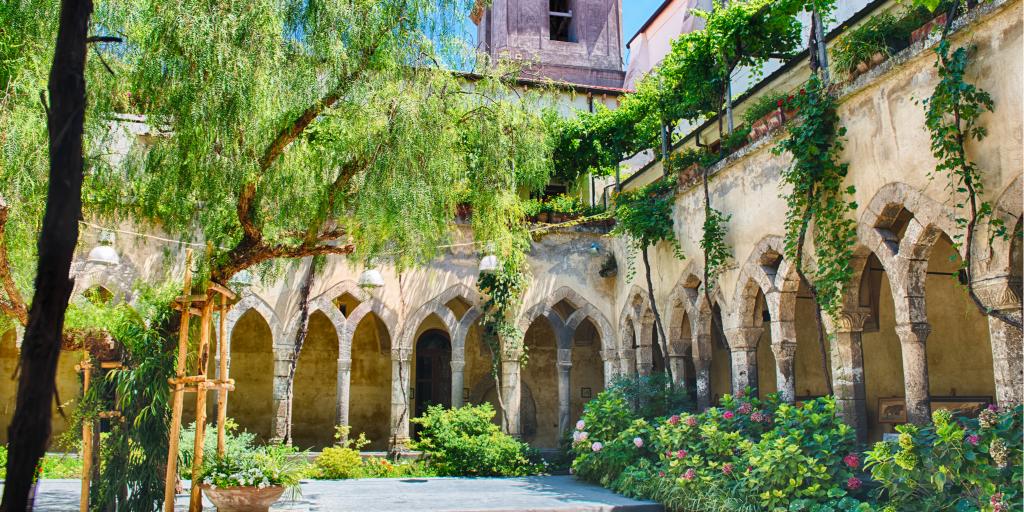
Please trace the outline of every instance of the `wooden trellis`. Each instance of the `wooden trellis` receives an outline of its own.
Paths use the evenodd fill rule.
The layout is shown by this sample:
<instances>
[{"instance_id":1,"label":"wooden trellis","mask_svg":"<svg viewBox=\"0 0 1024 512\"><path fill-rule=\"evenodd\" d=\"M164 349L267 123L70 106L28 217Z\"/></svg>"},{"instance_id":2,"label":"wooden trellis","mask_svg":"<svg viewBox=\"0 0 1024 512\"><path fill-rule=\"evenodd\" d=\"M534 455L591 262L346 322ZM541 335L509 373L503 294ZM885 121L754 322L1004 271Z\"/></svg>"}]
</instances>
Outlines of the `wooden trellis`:
<instances>
[{"instance_id":1,"label":"wooden trellis","mask_svg":"<svg viewBox=\"0 0 1024 512\"><path fill-rule=\"evenodd\" d=\"M94 421L88 420L82 420L82 449L81 456L83 464L82 469L80 504L80 512L89 512L89 489L91 484L93 468L94 449L97 445L94 433ZM94 366L93 359L87 348L83 348L83 360L75 366L76 371L83 374L83 398L88 392L91 385L91 373ZM119 411L112 410L99 413L99 419L124 420ZM116 361L100 361L100 370L111 370L121 368L123 363Z\"/></svg>"},{"instance_id":2,"label":"wooden trellis","mask_svg":"<svg viewBox=\"0 0 1024 512\"><path fill-rule=\"evenodd\" d=\"M182 312L179 330L176 377L169 379L172 392L172 415L170 428L164 502L164 511L174 512L178 452L185 392L196 392L196 426L189 511L202 511L201 483L200 476L203 459L203 448L205 433L207 391L217 390L217 454L223 456L225 448L225 428L228 392L234 390L234 380L228 377L226 327L226 313L237 296L230 290L215 283L210 283L204 294L192 295L191 250L187 250L184 276L183 295L176 298L172 307ZM218 346L219 360L219 378L213 380L207 376L211 328L215 308L219 314ZM195 375L187 375L187 361L189 353L189 329L192 316L199 318L200 325Z\"/></svg>"}]
</instances>

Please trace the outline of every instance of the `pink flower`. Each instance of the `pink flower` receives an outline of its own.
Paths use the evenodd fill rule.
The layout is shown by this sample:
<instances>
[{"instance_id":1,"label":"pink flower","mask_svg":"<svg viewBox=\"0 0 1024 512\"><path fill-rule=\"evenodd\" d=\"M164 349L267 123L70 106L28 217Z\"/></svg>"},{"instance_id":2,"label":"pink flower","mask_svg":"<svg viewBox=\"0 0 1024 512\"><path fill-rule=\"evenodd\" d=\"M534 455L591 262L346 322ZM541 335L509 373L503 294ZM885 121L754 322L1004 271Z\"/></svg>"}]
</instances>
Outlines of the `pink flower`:
<instances>
[{"instance_id":1,"label":"pink flower","mask_svg":"<svg viewBox=\"0 0 1024 512\"><path fill-rule=\"evenodd\" d=\"M687 469L683 476L684 479L689 481L694 479L696 475L696 473L694 469L690 468L691 469Z\"/></svg>"},{"instance_id":2,"label":"pink flower","mask_svg":"<svg viewBox=\"0 0 1024 512\"><path fill-rule=\"evenodd\" d=\"M846 484L848 489L853 490L859 489L862 484L861 480L856 477L852 476L848 479Z\"/></svg>"},{"instance_id":3,"label":"pink flower","mask_svg":"<svg viewBox=\"0 0 1024 512\"><path fill-rule=\"evenodd\" d=\"M591 444L591 448L594 453L599 452L603 448L603 444L600 442L595 442Z\"/></svg>"},{"instance_id":4,"label":"pink flower","mask_svg":"<svg viewBox=\"0 0 1024 512\"><path fill-rule=\"evenodd\" d=\"M740 398L744 397L745 393L745 390L739 390L735 395L736 398Z\"/></svg>"},{"instance_id":5,"label":"pink flower","mask_svg":"<svg viewBox=\"0 0 1024 512\"><path fill-rule=\"evenodd\" d=\"M738 411L742 414L749 414L752 410L752 406L749 402L745 402L739 407Z\"/></svg>"},{"instance_id":6,"label":"pink flower","mask_svg":"<svg viewBox=\"0 0 1024 512\"><path fill-rule=\"evenodd\" d=\"M998 406L995 404L989 404L987 408L989 410L994 412L998 412L999 410Z\"/></svg>"},{"instance_id":7,"label":"pink flower","mask_svg":"<svg viewBox=\"0 0 1024 512\"><path fill-rule=\"evenodd\" d=\"M856 454L850 453L843 458L844 463L849 467L855 469L860 466L860 460Z\"/></svg>"},{"instance_id":8,"label":"pink flower","mask_svg":"<svg viewBox=\"0 0 1024 512\"><path fill-rule=\"evenodd\" d=\"M727 420L729 420L733 419L734 415L735 414L731 411L725 411L723 414L723 418Z\"/></svg>"},{"instance_id":9,"label":"pink flower","mask_svg":"<svg viewBox=\"0 0 1024 512\"><path fill-rule=\"evenodd\" d=\"M665 476L665 472L663 471L659 471L659 477L664 478Z\"/></svg>"},{"instance_id":10,"label":"pink flower","mask_svg":"<svg viewBox=\"0 0 1024 512\"><path fill-rule=\"evenodd\" d=\"M635 437L633 440L634 445L638 448L642 448L644 445L644 441L639 437Z\"/></svg>"},{"instance_id":11,"label":"pink flower","mask_svg":"<svg viewBox=\"0 0 1024 512\"><path fill-rule=\"evenodd\" d=\"M578 430L582 430L585 428L585 424L584 420L580 419L582 420L577 421L576 425L576 429Z\"/></svg>"},{"instance_id":12,"label":"pink flower","mask_svg":"<svg viewBox=\"0 0 1024 512\"><path fill-rule=\"evenodd\" d=\"M967 437L967 442L973 446L977 446L979 443L979 436L975 434L972 434Z\"/></svg>"},{"instance_id":13,"label":"pink flower","mask_svg":"<svg viewBox=\"0 0 1024 512\"><path fill-rule=\"evenodd\" d=\"M728 475L732 474L734 467L732 463L726 463L722 468L722 472L727 475Z\"/></svg>"},{"instance_id":14,"label":"pink flower","mask_svg":"<svg viewBox=\"0 0 1024 512\"><path fill-rule=\"evenodd\" d=\"M1002 501L1002 493L997 492L990 497L990 503L992 506L994 512L1002 512L1006 509Z\"/></svg>"},{"instance_id":15,"label":"pink flower","mask_svg":"<svg viewBox=\"0 0 1024 512\"><path fill-rule=\"evenodd\" d=\"M688 454L687 450L681 449L676 452L676 456L678 459L682 459L686 457Z\"/></svg>"},{"instance_id":16,"label":"pink flower","mask_svg":"<svg viewBox=\"0 0 1024 512\"><path fill-rule=\"evenodd\" d=\"M750 417L752 421L757 422L761 422L764 420L765 416L759 411L754 411L751 415Z\"/></svg>"},{"instance_id":17,"label":"pink flower","mask_svg":"<svg viewBox=\"0 0 1024 512\"><path fill-rule=\"evenodd\" d=\"M678 415L672 415L667 421L670 425L674 425L678 424L680 420L680 416Z\"/></svg>"},{"instance_id":18,"label":"pink flower","mask_svg":"<svg viewBox=\"0 0 1024 512\"><path fill-rule=\"evenodd\" d=\"M685 421L685 422L688 426L693 427L697 426L698 422L697 418L694 416L688 416Z\"/></svg>"}]
</instances>

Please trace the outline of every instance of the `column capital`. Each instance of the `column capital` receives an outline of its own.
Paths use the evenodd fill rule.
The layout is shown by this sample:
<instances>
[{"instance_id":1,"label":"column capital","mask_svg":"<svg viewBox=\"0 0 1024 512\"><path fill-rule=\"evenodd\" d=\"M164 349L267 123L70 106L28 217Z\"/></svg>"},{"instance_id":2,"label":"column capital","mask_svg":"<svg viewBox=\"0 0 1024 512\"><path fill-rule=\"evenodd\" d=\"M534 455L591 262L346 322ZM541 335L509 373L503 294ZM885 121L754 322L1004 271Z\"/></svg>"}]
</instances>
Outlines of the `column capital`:
<instances>
[{"instance_id":1,"label":"column capital","mask_svg":"<svg viewBox=\"0 0 1024 512\"><path fill-rule=\"evenodd\" d=\"M795 342L789 341L785 341L777 343L772 343L771 348L776 361L785 360L791 361L795 356L797 345Z\"/></svg>"},{"instance_id":2,"label":"column capital","mask_svg":"<svg viewBox=\"0 0 1024 512\"><path fill-rule=\"evenodd\" d=\"M636 356L636 350L631 348L622 348L624 349L619 349L619 353L620 357L632 359Z\"/></svg>"},{"instance_id":3,"label":"column capital","mask_svg":"<svg viewBox=\"0 0 1024 512\"><path fill-rule=\"evenodd\" d=\"M350 371L352 364L352 359L341 359L340 357L337 361L337 366L339 371Z\"/></svg>"},{"instance_id":4,"label":"column capital","mask_svg":"<svg viewBox=\"0 0 1024 512\"><path fill-rule=\"evenodd\" d=\"M870 317L870 312L869 308L858 308L857 310L851 311L843 311L834 319L824 314L822 318L827 332L831 333L850 332L862 332L866 322Z\"/></svg>"},{"instance_id":5,"label":"column capital","mask_svg":"<svg viewBox=\"0 0 1024 512\"><path fill-rule=\"evenodd\" d=\"M973 287L979 298L987 307L1001 311L1020 311L1022 302L1020 291L1022 286L1020 277L1004 275L975 279Z\"/></svg>"},{"instance_id":6,"label":"column capital","mask_svg":"<svg viewBox=\"0 0 1024 512\"><path fill-rule=\"evenodd\" d=\"M926 322L912 322L908 323L903 323L895 325L895 330L902 343L924 343L930 333L931 329L930 324Z\"/></svg>"},{"instance_id":7,"label":"column capital","mask_svg":"<svg viewBox=\"0 0 1024 512\"><path fill-rule=\"evenodd\" d=\"M570 368L572 365L572 349L557 349L557 366L561 368Z\"/></svg>"},{"instance_id":8,"label":"column capital","mask_svg":"<svg viewBox=\"0 0 1024 512\"><path fill-rule=\"evenodd\" d=\"M695 370L706 370L710 368L711 364L711 359L702 357L700 358L694 358L693 363L695 367Z\"/></svg>"},{"instance_id":9,"label":"column capital","mask_svg":"<svg viewBox=\"0 0 1024 512\"><path fill-rule=\"evenodd\" d=\"M607 349L605 350L601 350L600 353L602 360L606 361L617 361L619 357L619 352L615 349Z\"/></svg>"},{"instance_id":10,"label":"column capital","mask_svg":"<svg viewBox=\"0 0 1024 512\"><path fill-rule=\"evenodd\" d=\"M457 371L464 371L465 366L467 361L463 360L454 360L454 359L450 361L451 370L454 372Z\"/></svg>"},{"instance_id":11,"label":"column capital","mask_svg":"<svg viewBox=\"0 0 1024 512\"><path fill-rule=\"evenodd\" d=\"M752 326L748 327L739 327L730 329L725 332L732 350L751 351L756 350L757 344L763 332L764 328L759 326Z\"/></svg>"},{"instance_id":12,"label":"column capital","mask_svg":"<svg viewBox=\"0 0 1024 512\"><path fill-rule=\"evenodd\" d=\"M391 359L401 361L409 361L412 356L412 349L403 347L393 347L391 350Z\"/></svg>"}]
</instances>

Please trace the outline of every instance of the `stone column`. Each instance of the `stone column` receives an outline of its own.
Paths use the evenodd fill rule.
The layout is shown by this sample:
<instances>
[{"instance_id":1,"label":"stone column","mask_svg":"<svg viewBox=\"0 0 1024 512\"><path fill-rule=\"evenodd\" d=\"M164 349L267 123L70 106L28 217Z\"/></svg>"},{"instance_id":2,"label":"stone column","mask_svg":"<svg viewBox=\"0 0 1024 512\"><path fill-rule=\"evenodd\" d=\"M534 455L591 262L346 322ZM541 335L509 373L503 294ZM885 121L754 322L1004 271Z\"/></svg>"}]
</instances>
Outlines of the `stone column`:
<instances>
[{"instance_id":1,"label":"stone column","mask_svg":"<svg viewBox=\"0 0 1024 512\"><path fill-rule=\"evenodd\" d=\"M272 390L272 404L273 412L271 428L271 441L280 442L286 440L288 433L288 420L291 398L289 394L289 375L294 353L291 346L274 347L274 370Z\"/></svg>"},{"instance_id":2,"label":"stone column","mask_svg":"<svg viewBox=\"0 0 1024 512\"><path fill-rule=\"evenodd\" d=\"M862 330L868 316L867 312L843 313L840 322L831 329L832 339L830 354L831 360L833 389L838 413L845 422L855 428L859 442L867 442L868 422L866 408L866 392L865 388L862 343Z\"/></svg>"},{"instance_id":3,"label":"stone column","mask_svg":"<svg viewBox=\"0 0 1024 512\"><path fill-rule=\"evenodd\" d=\"M600 354L603 362L604 378L604 387L606 388L610 386L619 373L619 355L617 350L611 349L606 350L602 350Z\"/></svg>"},{"instance_id":4,"label":"stone column","mask_svg":"<svg viewBox=\"0 0 1024 512\"><path fill-rule=\"evenodd\" d=\"M901 342L907 416L909 422L922 425L930 422L929 382L926 351L926 341L930 331L930 325L926 322L913 322L896 325L895 330Z\"/></svg>"},{"instance_id":5,"label":"stone column","mask_svg":"<svg viewBox=\"0 0 1024 512\"><path fill-rule=\"evenodd\" d=\"M641 376L649 376L653 371L653 346L649 345L641 345L635 350L637 373Z\"/></svg>"},{"instance_id":6,"label":"stone column","mask_svg":"<svg viewBox=\"0 0 1024 512\"><path fill-rule=\"evenodd\" d=\"M756 394L758 373L757 364L757 343L763 331L763 327L741 327L728 330L726 334L730 342L732 369L732 382L733 394L738 394L748 387Z\"/></svg>"},{"instance_id":7,"label":"stone column","mask_svg":"<svg viewBox=\"0 0 1024 512\"><path fill-rule=\"evenodd\" d=\"M521 351L508 351L502 350L501 392L504 405L504 414L503 427L512 437L522 438L521 419L521 376L520 359Z\"/></svg>"},{"instance_id":8,"label":"stone column","mask_svg":"<svg viewBox=\"0 0 1024 512\"><path fill-rule=\"evenodd\" d=\"M410 396L412 364L412 350L408 348L393 348L391 352L392 364L391 420L391 448L394 452L406 448L410 440L410 426L409 421L412 410Z\"/></svg>"},{"instance_id":9,"label":"stone column","mask_svg":"<svg viewBox=\"0 0 1024 512\"><path fill-rule=\"evenodd\" d=\"M694 361L696 376L696 397L698 410L701 411L705 410L711 406L711 386L710 373L711 361L710 357L698 357Z\"/></svg>"},{"instance_id":10,"label":"stone column","mask_svg":"<svg viewBox=\"0 0 1024 512\"><path fill-rule=\"evenodd\" d=\"M674 385L679 389L685 389L687 380L686 369L687 371L686 360L686 355L669 355L668 362L674 381Z\"/></svg>"},{"instance_id":11,"label":"stone column","mask_svg":"<svg viewBox=\"0 0 1024 512\"><path fill-rule=\"evenodd\" d=\"M464 369L466 364L464 360L453 360L450 362L451 372L451 406L454 408L462 407L464 404L463 396L464 384Z\"/></svg>"},{"instance_id":12,"label":"stone column","mask_svg":"<svg viewBox=\"0 0 1024 512\"><path fill-rule=\"evenodd\" d=\"M572 393L571 388L572 352L570 349L563 349L559 348L557 352L558 382L559 416L558 428L559 438L568 431L570 423L570 409Z\"/></svg>"},{"instance_id":13,"label":"stone column","mask_svg":"<svg viewBox=\"0 0 1024 512\"><path fill-rule=\"evenodd\" d=\"M1012 407L1024 403L1024 342L1022 342L1022 331L992 316L987 316L989 326L997 404L1002 407ZM1020 293L1021 285L1019 279L1008 276L999 276L974 285L977 293L984 303L994 309L1015 317L1019 322L1022 314Z\"/></svg>"},{"instance_id":14,"label":"stone column","mask_svg":"<svg viewBox=\"0 0 1024 512\"><path fill-rule=\"evenodd\" d=\"M626 348L624 349L620 349L620 363L622 371L621 374L627 377L637 377L637 357L636 350L631 348Z\"/></svg>"},{"instance_id":15,"label":"stone column","mask_svg":"<svg viewBox=\"0 0 1024 512\"><path fill-rule=\"evenodd\" d=\"M796 348L796 342L784 341L779 343L772 343L771 347L776 364L776 385L782 401L789 403L795 402L795 376L794 363Z\"/></svg>"},{"instance_id":16,"label":"stone column","mask_svg":"<svg viewBox=\"0 0 1024 512\"><path fill-rule=\"evenodd\" d=\"M337 361L337 394L336 423L339 425L349 425L351 370L352 360L339 358Z\"/></svg>"}]
</instances>

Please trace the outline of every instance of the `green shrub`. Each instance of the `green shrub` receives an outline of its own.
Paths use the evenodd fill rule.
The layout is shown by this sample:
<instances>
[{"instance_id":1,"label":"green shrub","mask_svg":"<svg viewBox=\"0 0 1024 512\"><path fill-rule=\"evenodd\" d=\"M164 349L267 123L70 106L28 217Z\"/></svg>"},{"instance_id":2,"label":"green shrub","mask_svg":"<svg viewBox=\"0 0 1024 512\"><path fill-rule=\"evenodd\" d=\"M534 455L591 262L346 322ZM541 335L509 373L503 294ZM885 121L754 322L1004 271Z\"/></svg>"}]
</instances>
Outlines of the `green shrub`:
<instances>
[{"instance_id":1,"label":"green shrub","mask_svg":"<svg viewBox=\"0 0 1024 512\"><path fill-rule=\"evenodd\" d=\"M262 488L270 486L283 486L297 489L301 477L306 473L308 465L305 461L305 457L296 449L286 445L273 444L255 448L242 452L227 453L223 456L204 457L204 466L202 474L203 484L219 487L252 486Z\"/></svg>"},{"instance_id":2,"label":"green shrub","mask_svg":"<svg viewBox=\"0 0 1024 512\"><path fill-rule=\"evenodd\" d=\"M366 477L366 473L360 453L361 449L370 443L366 438L364 433L360 433L359 437L355 439L349 437L351 427L342 425L336 427L335 439L339 442L334 446L326 448L315 458L313 471L314 478L325 479L349 479Z\"/></svg>"},{"instance_id":3,"label":"green shrub","mask_svg":"<svg viewBox=\"0 0 1024 512\"><path fill-rule=\"evenodd\" d=\"M743 121L747 126L751 126L757 121L766 115L780 108L779 102L783 102L782 106L786 106L793 98L778 90L772 90L762 95L755 100L743 114Z\"/></svg>"},{"instance_id":4,"label":"green shrub","mask_svg":"<svg viewBox=\"0 0 1024 512\"><path fill-rule=\"evenodd\" d=\"M6 476L7 450L8 452L6 445L0 445L0 478L5 478Z\"/></svg>"},{"instance_id":5,"label":"green shrub","mask_svg":"<svg viewBox=\"0 0 1024 512\"><path fill-rule=\"evenodd\" d=\"M901 425L896 427L899 434L898 441L877 443L865 458L872 477L880 486L879 497L889 511L966 510L1005 511L1024 509L1021 486L1024 463L1021 432L1024 425L1024 408L1018 406L1015 410L999 412L994 407L983 411L978 419L955 418L947 411L934 411L932 426Z\"/></svg>"},{"instance_id":6,"label":"green shrub","mask_svg":"<svg viewBox=\"0 0 1024 512\"><path fill-rule=\"evenodd\" d=\"M536 450L504 433L492 421L496 413L489 403L477 406L469 405L459 408L446 409L440 406L430 406L425 415L411 420L421 426L419 440L413 443L413 448L422 451L432 469L440 476L526 476L540 473L544 469Z\"/></svg>"},{"instance_id":7,"label":"green shrub","mask_svg":"<svg viewBox=\"0 0 1024 512\"><path fill-rule=\"evenodd\" d=\"M76 479L81 477L83 466L82 460L75 454L69 454L47 455L41 460L40 477L46 479Z\"/></svg>"},{"instance_id":8,"label":"green shrub","mask_svg":"<svg viewBox=\"0 0 1024 512\"><path fill-rule=\"evenodd\" d=\"M229 457L237 457L253 450L256 445L256 435L240 429L238 424L232 418L227 418L225 425L225 455ZM196 424L193 422L182 429L180 435L178 472L181 477L187 479L191 478L191 472L194 450ZM204 434L204 458L216 456L217 446L217 430L215 425L207 423Z\"/></svg>"},{"instance_id":9,"label":"green shrub","mask_svg":"<svg viewBox=\"0 0 1024 512\"><path fill-rule=\"evenodd\" d=\"M889 12L875 15L858 27L848 31L836 41L831 50L832 64L835 69L849 76L860 62L869 61L876 52L889 56L896 38L903 37L909 37L910 31L902 34L901 18Z\"/></svg>"}]
</instances>

